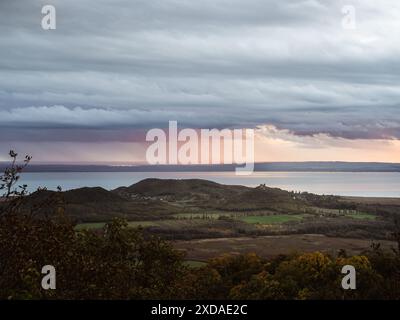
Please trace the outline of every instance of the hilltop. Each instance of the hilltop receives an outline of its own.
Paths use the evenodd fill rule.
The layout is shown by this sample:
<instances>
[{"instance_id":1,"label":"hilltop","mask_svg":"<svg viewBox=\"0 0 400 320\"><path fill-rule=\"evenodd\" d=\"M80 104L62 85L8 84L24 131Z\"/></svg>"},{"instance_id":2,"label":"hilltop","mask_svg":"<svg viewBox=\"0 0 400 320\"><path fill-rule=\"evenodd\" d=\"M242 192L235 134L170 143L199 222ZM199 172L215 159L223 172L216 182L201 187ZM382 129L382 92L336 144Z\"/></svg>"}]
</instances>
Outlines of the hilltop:
<instances>
[{"instance_id":1,"label":"hilltop","mask_svg":"<svg viewBox=\"0 0 400 320\"><path fill-rule=\"evenodd\" d=\"M237 186L225 185L210 181L201 179L158 179L153 178L143 180L128 187L121 187L114 190L113 192L125 197L136 197L134 196L162 199L172 201L200 201L221 200L234 196L251 189L243 186Z\"/></svg>"},{"instance_id":2,"label":"hilltop","mask_svg":"<svg viewBox=\"0 0 400 320\"><path fill-rule=\"evenodd\" d=\"M183 180L175 179L146 179L127 187L116 188L113 192L127 199L155 199L187 207L194 207L206 209L212 209L224 211L262 210L267 209L280 211L281 210L290 210L301 205L307 205L305 201L295 197L293 193L276 188L270 188L263 185L255 188L233 185L225 185L201 179L187 179Z\"/></svg>"}]
</instances>

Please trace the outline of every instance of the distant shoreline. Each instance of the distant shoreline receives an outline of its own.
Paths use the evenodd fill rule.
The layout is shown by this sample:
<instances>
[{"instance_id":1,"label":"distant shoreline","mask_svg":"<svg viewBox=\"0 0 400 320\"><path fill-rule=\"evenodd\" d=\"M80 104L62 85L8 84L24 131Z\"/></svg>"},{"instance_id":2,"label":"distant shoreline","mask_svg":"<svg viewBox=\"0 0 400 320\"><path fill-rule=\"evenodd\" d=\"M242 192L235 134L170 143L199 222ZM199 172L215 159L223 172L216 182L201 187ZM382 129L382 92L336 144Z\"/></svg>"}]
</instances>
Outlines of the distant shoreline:
<instances>
[{"instance_id":1,"label":"distant shoreline","mask_svg":"<svg viewBox=\"0 0 400 320\"><path fill-rule=\"evenodd\" d=\"M74 172L23 172L20 183L26 184L31 193L40 187L46 187L50 190L56 190L57 186L61 186L63 190L68 190L86 187L101 187L107 190L112 190L121 186L129 186L142 180L152 178L176 180L198 179L212 181L220 184L253 187L264 184L270 187L289 191L293 190L307 192L322 195L327 194L345 196L380 197L400 197L400 172L271 172L257 172L248 176L238 176L233 172L115 172Z\"/></svg>"},{"instance_id":2,"label":"distant shoreline","mask_svg":"<svg viewBox=\"0 0 400 320\"><path fill-rule=\"evenodd\" d=\"M32 164L26 168L25 172L39 172L95 172L232 172L239 166L235 165L112 165L80 164ZM361 172L400 172L400 163L354 162L270 162L266 163L255 163L254 172ZM8 163L4 162L0 162L0 171L7 167Z\"/></svg>"}]
</instances>

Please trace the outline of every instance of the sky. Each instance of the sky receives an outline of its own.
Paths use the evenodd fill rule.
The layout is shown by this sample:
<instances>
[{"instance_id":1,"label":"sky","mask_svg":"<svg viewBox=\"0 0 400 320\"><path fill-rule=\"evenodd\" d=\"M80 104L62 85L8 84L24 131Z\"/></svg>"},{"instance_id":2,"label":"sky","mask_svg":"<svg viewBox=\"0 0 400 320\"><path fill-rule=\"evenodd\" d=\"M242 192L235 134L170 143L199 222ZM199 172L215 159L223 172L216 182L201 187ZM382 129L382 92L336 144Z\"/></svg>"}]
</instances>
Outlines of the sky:
<instances>
[{"instance_id":1,"label":"sky","mask_svg":"<svg viewBox=\"0 0 400 320\"><path fill-rule=\"evenodd\" d=\"M1 0L0 5L0 160L6 160L9 149L31 154L36 162L91 163L144 163L147 144L143 142L147 131L153 128L166 128L169 121L178 121L180 128L255 128L255 161L361 161L400 162L400 19L400 2L392 0L292 0L280 1L258 0L77 0L61 1ZM56 9L56 30L43 30L41 26L43 5L53 5ZM343 6L354 7L354 15L343 13Z\"/></svg>"}]
</instances>

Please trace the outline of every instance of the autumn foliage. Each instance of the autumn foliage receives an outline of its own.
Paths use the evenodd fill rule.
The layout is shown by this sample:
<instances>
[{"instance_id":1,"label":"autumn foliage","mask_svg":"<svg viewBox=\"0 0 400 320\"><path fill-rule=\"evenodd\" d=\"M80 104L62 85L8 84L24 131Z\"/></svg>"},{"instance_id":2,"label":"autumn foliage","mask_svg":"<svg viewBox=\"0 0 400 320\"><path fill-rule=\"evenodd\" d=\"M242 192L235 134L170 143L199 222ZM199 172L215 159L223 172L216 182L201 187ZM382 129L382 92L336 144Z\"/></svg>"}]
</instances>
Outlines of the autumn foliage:
<instances>
[{"instance_id":1,"label":"autumn foliage","mask_svg":"<svg viewBox=\"0 0 400 320\"><path fill-rule=\"evenodd\" d=\"M25 215L10 214L1 216L0 227L0 299L396 299L400 298L399 273L399 256L394 252L385 252L376 247L363 255L348 257L344 255L333 257L320 252L308 253L290 256L282 256L267 260L253 254L234 256L225 256L210 260L205 267L193 268L185 266L183 255L166 242L154 237L145 237L140 230L129 228L123 220L115 220L108 224L100 231L76 231L74 225L60 215L49 218L37 218ZM354 265L357 271L357 290L343 290L341 286L342 275L340 271L344 264ZM55 266L57 273L57 290L44 290L41 286L41 267L49 264Z\"/></svg>"}]
</instances>

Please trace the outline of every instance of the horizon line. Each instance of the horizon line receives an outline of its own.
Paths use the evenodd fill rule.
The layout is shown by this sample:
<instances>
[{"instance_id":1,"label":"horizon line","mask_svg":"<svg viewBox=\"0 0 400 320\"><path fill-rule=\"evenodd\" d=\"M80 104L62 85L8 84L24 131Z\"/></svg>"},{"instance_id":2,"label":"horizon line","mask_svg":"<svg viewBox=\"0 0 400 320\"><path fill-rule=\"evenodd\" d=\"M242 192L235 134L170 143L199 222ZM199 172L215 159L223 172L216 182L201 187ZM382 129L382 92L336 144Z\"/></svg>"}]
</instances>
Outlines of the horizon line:
<instances>
[{"instance_id":1,"label":"horizon line","mask_svg":"<svg viewBox=\"0 0 400 320\"><path fill-rule=\"evenodd\" d=\"M234 163L228 164L223 163L217 164L167 164L151 164L143 162L132 163L120 162L116 161L110 162L80 162L52 162L40 161L38 162L30 163L29 166L47 165L50 166L54 165L71 166L77 166L81 165L88 166L115 166L132 167L147 166L151 167L170 166L188 167L199 166L205 167L216 166L239 166L244 164L238 164ZM311 160L309 161L266 161L254 162L255 165L260 164L294 164L317 163L327 163L335 164L333 163L354 164L387 164L400 165L400 162L382 161L354 161L332 160ZM10 161L6 160L0 160L0 165L10 163Z\"/></svg>"}]
</instances>

